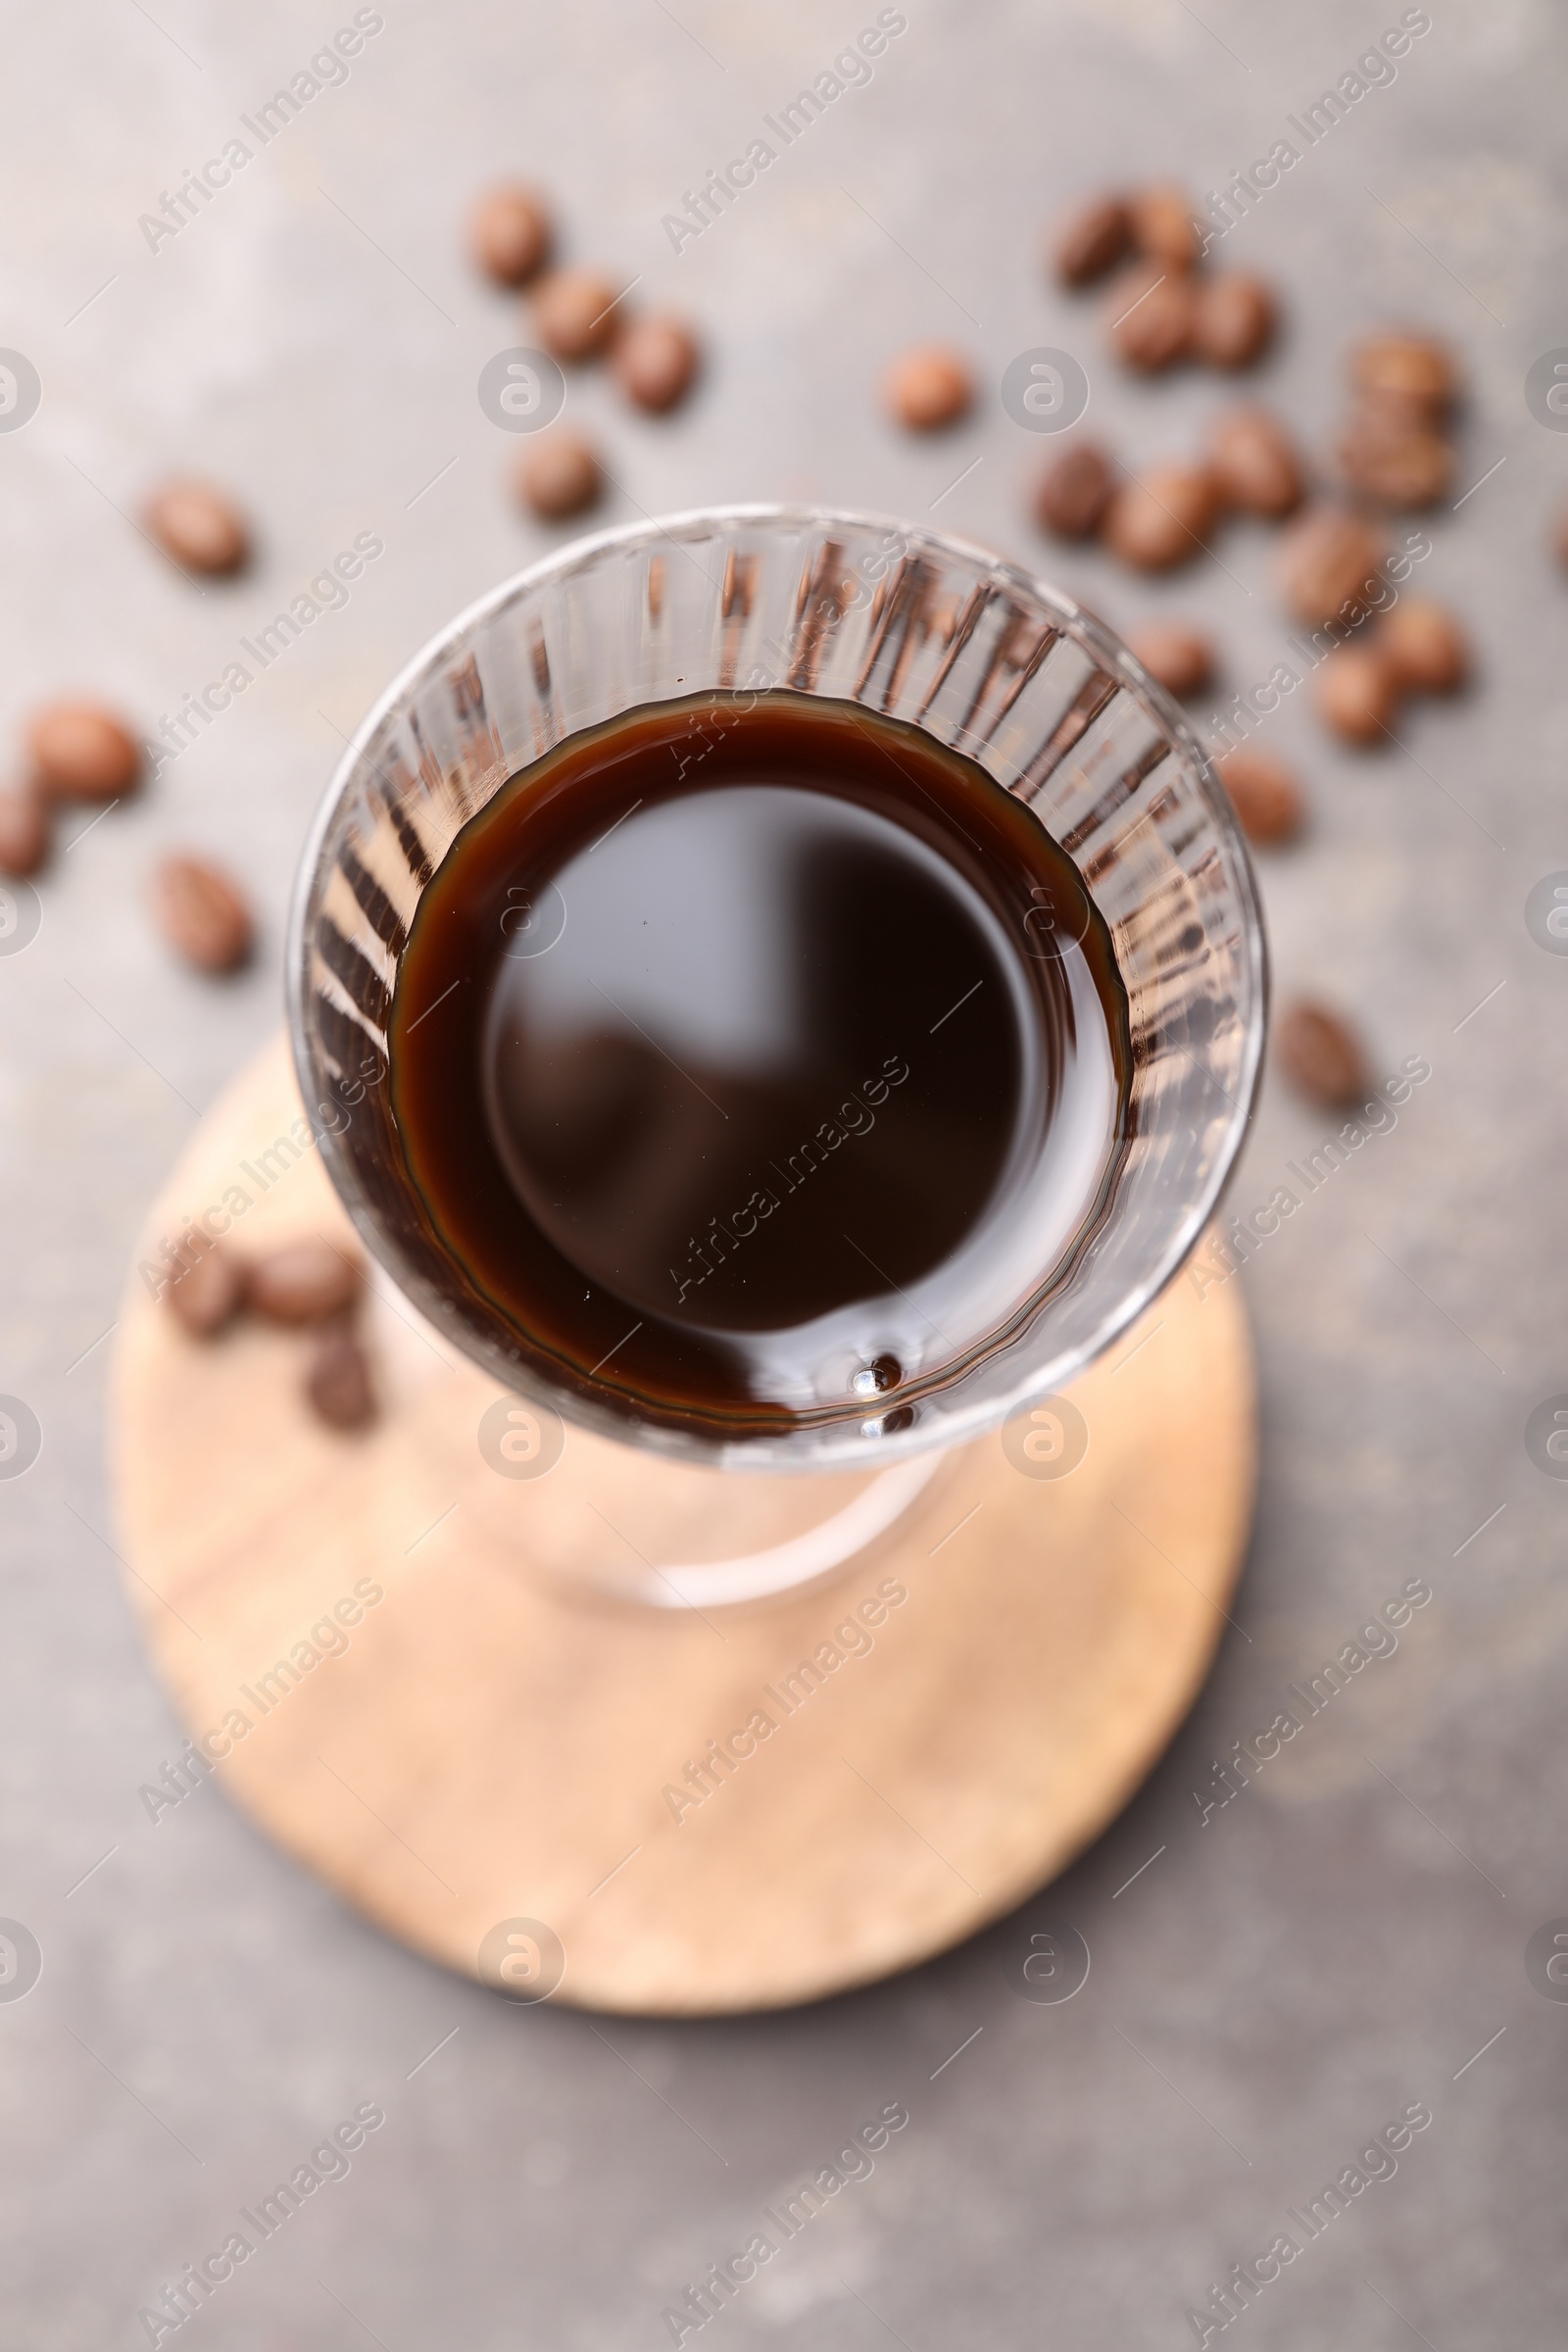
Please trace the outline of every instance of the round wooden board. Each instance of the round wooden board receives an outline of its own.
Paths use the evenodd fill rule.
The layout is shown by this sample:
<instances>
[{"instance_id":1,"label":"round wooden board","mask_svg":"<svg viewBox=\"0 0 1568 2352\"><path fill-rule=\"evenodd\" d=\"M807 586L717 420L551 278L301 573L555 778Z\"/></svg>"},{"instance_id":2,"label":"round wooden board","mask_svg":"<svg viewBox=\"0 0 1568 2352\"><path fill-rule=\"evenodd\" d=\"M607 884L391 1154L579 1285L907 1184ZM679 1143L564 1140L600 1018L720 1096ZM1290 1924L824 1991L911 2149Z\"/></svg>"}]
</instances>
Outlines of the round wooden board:
<instances>
[{"instance_id":1,"label":"round wooden board","mask_svg":"<svg viewBox=\"0 0 1568 2352\"><path fill-rule=\"evenodd\" d=\"M118 1335L113 1446L121 1524L146 1637L190 1732L233 1741L215 1777L276 1840L389 1933L453 1969L480 1977L480 1943L504 1922L544 1922L565 1955L557 1998L616 2012L697 2015L796 2003L870 1981L948 1947L1041 1886L1123 1806L1188 1709L1215 1648L1249 1531L1255 1464L1253 1373L1239 1287L1177 1283L1072 1394L1091 1431L1087 1458L1064 1479L1023 1476L993 1436L951 1455L908 1519L825 1587L715 1617L586 1603L532 1573L517 1531L543 1488L497 1477L479 1453L476 1425L499 1392L483 1374L381 1305L372 1336L387 1405L368 1435L345 1439L318 1426L301 1399L304 1341L247 1320L207 1346L190 1340L133 1272ZM245 1072L207 1117L152 1213L139 1256L227 1195L236 1247L258 1250L304 1231L351 1233L316 1153L276 1150L301 1109L281 1040ZM908 1596L787 1713L772 1693L889 1578ZM778 1727L699 1803L671 1800L686 1767L762 1709ZM575 1431L548 1483L564 1499L593 1472ZM360 1584L379 1591L337 1646L332 1612Z\"/></svg>"}]
</instances>

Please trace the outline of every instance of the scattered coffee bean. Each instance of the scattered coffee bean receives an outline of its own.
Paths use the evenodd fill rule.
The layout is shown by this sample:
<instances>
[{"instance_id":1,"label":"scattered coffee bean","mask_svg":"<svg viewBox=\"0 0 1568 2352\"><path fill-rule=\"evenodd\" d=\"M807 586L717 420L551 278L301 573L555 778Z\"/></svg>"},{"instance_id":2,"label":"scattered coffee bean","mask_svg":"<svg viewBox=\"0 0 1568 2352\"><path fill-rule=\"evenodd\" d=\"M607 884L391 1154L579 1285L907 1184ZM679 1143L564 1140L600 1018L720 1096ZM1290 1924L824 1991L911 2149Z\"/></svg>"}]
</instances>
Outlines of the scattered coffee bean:
<instances>
[{"instance_id":1,"label":"scattered coffee bean","mask_svg":"<svg viewBox=\"0 0 1568 2352\"><path fill-rule=\"evenodd\" d=\"M99 706L83 703L62 703L36 713L26 731L26 743L34 780L52 797L97 802L113 800L132 790L141 774L142 755L136 739L119 719Z\"/></svg>"},{"instance_id":2,"label":"scattered coffee bean","mask_svg":"<svg viewBox=\"0 0 1568 2352\"><path fill-rule=\"evenodd\" d=\"M1358 390L1352 414L1355 418L1366 418L1377 428L1390 435L1432 432L1443 424L1445 404L1436 404L1418 395L1387 389L1370 389L1363 387Z\"/></svg>"},{"instance_id":3,"label":"scattered coffee bean","mask_svg":"<svg viewBox=\"0 0 1568 2352\"><path fill-rule=\"evenodd\" d=\"M1200 257L1200 235L1191 204L1182 189L1169 186L1157 186L1135 192L1126 202L1132 243L1141 254L1172 270L1184 271L1194 269Z\"/></svg>"},{"instance_id":4,"label":"scattered coffee bean","mask_svg":"<svg viewBox=\"0 0 1568 2352\"><path fill-rule=\"evenodd\" d=\"M1121 483L1112 496L1102 526L1102 537L1117 556L1137 568L1153 571L1173 568L1198 555L1216 515L1212 479L1205 467L1168 464L1152 469L1143 480Z\"/></svg>"},{"instance_id":5,"label":"scattered coffee bean","mask_svg":"<svg viewBox=\"0 0 1568 2352\"><path fill-rule=\"evenodd\" d=\"M170 1308L189 1333L201 1339L213 1337L232 1319L242 1303L246 1287L243 1269L233 1253L215 1242L204 1247L191 1264L173 1278L163 1294Z\"/></svg>"},{"instance_id":6,"label":"scattered coffee bean","mask_svg":"<svg viewBox=\"0 0 1568 2352\"><path fill-rule=\"evenodd\" d=\"M693 333L681 320L666 317L647 317L630 321L616 338L612 360L615 374L627 396L642 409L654 413L667 412L685 396L699 368L699 349Z\"/></svg>"},{"instance_id":7,"label":"scattered coffee bean","mask_svg":"<svg viewBox=\"0 0 1568 2352\"><path fill-rule=\"evenodd\" d=\"M254 941L254 921L249 906L232 880L210 862L184 855L166 858L156 871L153 888L154 913L167 940L196 969L214 975L233 972L248 959Z\"/></svg>"},{"instance_id":8,"label":"scattered coffee bean","mask_svg":"<svg viewBox=\"0 0 1568 2352\"><path fill-rule=\"evenodd\" d=\"M592 506L602 493L603 477L597 455L589 444L576 435L556 428L545 433L525 449L516 466L515 483L520 496L539 517L552 520L569 517Z\"/></svg>"},{"instance_id":9,"label":"scattered coffee bean","mask_svg":"<svg viewBox=\"0 0 1568 2352\"><path fill-rule=\"evenodd\" d=\"M1387 747L1399 707L1398 678L1375 640L1359 640L1337 647L1324 659L1314 674L1314 687L1319 712L1330 729L1348 742L1379 748Z\"/></svg>"},{"instance_id":10,"label":"scattered coffee bean","mask_svg":"<svg viewBox=\"0 0 1568 2352\"><path fill-rule=\"evenodd\" d=\"M543 201L530 189L514 183L494 186L478 200L470 219L471 251L479 269L498 285L510 288L523 285L545 262L553 240L553 224Z\"/></svg>"},{"instance_id":11,"label":"scattered coffee bean","mask_svg":"<svg viewBox=\"0 0 1568 2352\"><path fill-rule=\"evenodd\" d=\"M963 355L944 345L911 349L893 363L884 379L884 402L897 422L913 432L940 429L958 421L972 408L975 380Z\"/></svg>"},{"instance_id":12,"label":"scattered coffee bean","mask_svg":"<svg viewBox=\"0 0 1568 2352\"><path fill-rule=\"evenodd\" d=\"M1304 818L1304 798L1292 768L1273 755L1247 743L1217 757L1215 766L1248 840L1260 847L1278 847L1300 833Z\"/></svg>"},{"instance_id":13,"label":"scattered coffee bean","mask_svg":"<svg viewBox=\"0 0 1568 2352\"><path fill-rule=\"evenodd\" d=\"M618 306L619 287L599 272L583 269L562 269L536 281L532 296L534 321L542 343L558 361L571 363L586 361L607 349L623 323Z\"/></svg>"},{"instance_id":14,"label":"scattered coffee bean","mask_svg":"<svg viewBox=\"0 0 1568 2352\"><path fill-rule=\"evenodd\" d=\"M33 875L44 862L51 845L50 820L47 806L40 791L25 787L0 792L0 874L19 879Z\"/></svg>"},{"instance_id":15,"label":"scattered coffee bean","mask_svg":"<svg viewBox=\"0 0 1568 2352\"><path fill-rule=\"evenodd\" d=\"M1116 482L1111 461L1099 445L1089 441L1075 441L1050 463L1040 482L1036 496L1036 514L1041 525L1060 538L1078 541L1092 536L1101 524Z\"/></svg>"},{"instance_id":16,"label":"scattered coffee bean","mask_svg":"<svg viewBox=\"0 0 1568 2352\"><path fill-rule=\"evenodd\" d=\"M1197 283L1191 339L1195 356L1211 366L1229 370L1244 368L1256 361L1272 337L1277 320L1273 292L1261 279L1239 272L1228 272Z\"/></svg>"},{"instance_id":17,"label":"scattered coffee bean","mask_svg":"<svg viewBox=\"0 0 1568 2352\"><path fill-rule=\"evenodd\" d=\"M1172 622L1151 622L1132 632L1127 641L1134 656L1161 687L1179 700L1198 694L1212 682L1215 666L1212 641L1197 630Z\"/></svg>"},{"instance_id":18,"label":"scattered coffee bean","mask_svg":"<svg viewBox=\"0 0 1568 2352\"><path fill-rule=\"evenodd\" d=\"M167 482L148 499L142 515L147 529L164 552L185 571L216 576L231 574L243 568L251 551L246 523L232 501L216 488L197 480L179 479Z\"/></svg>"},{"instance_id":19,"label":"scattered coffee bean","mask_svg":"<svg viewBox=\"0 0 1568 2352\"><path fill-rule=\"evenodd\" d=\"M335 1320L322 1326L315 1335L306 1384L307 1398L318 1417L331 1428L346 1432L361 1431L376 1419L376 1402L368 1356L359 1337L347 1323Z\"/></svg>"},{"instance_id":20,"label":"scattered coffee bean","mask_svg":"<svg viewBox=\"0 0 1568 2352\"><path fill-rule=\"evenodd\" d=\"M1289 528L1281 551L1280 577L1287 606L1297 621L1315 629L1336 618L1357 616L1364 611L1365 592L1382 563L1383 541L1362 518L1339 507L1313 507Z\"/></svg>"},{"instance_id":21,"label":"scattered coffee bean","mask_svg":"<svg viewBox=\"0 0 1568 2352\"><path fill-rule=\"evenodd\" d=\"M1339 453L1344 475L1351 487L1370 499L1400 509L1420 510L1439 502L1451 487L1455 462L1455 451L1439 433L1401 423L1385 410L1369 407L1352 417L1341 439Z\"/></svg>"},{"instance_id":22,"label":"scattered coffee bean","mask_svg":"<svg viewBox=\"0 0 1568 2352\"><path fill-rule=\"evenodd\" d=\"M1302 497L1302 467L1294 445L1282 423L1267 409L1248 408L1229 412L1215 420L1209 435L1208 458L1219 498L1224 505L1264 518L1278 518L1294 511Z\"/></svg>"},{"instance_id":23,"label":"scattered coffee bean","mask_svg":"<svg viewBox=\"0 0 1568 2352\"><path fill-rule=\"evenodd\" d=\"M1178 270L1143 264L1120 275L1113 284L1104 310L1112 348L1123 364L1145 373L1159 372L1186 355L1190 347L1196 302L1191 281Z\"/></svg>"},{"instance_id":24,"label":"scattered coffee bean","mask_svg":"<svg viewBox=\"0 0 1568 2352\"><path fill-rule=\"evenodd\" d=\"M1127 206L1120 197L1110 196L1092 201L1073 213L1059 230L1054 255L1055 274L1061 283L1070 287L1082 287L1104 273L1125 255L1131 234Z\"/></svg>"},{"instance_id":25,"label":"scattered coffee bean","mask_svg":"<svg viewBox=\"0 0 1568 2352\"><path fill-rule=\"evenodd\" d=\"M1351 378L1359 388L1374 394L1386 393L1425 403L1432 421L1437 419L1457 395L1458 385L1454 363L1445 346L1430 338L1391 332L1367 338L1351 354Z\"/></svg>"},{"instance_id":26,"label":"scattered coffee bean","mask_svg":"<svg viewBox=\"0 0 1568 2352\"><path fill-rule=\"evenodd\" d=\"M357 1260L346 1251L316 1236L279 1247L255 1261L249 1272L249 1300L256 1312L271 1322L292 1326L320 1323L349 1309L359 1298L363 1274Z\"/></svg>"},{"instance_id":27,"label":"scattered coffee bean","mask_svg":"<svg viewBox=\"0 0 1568 2352\"><path fill-rule=\"evenodd\" d=\"M1376 643L1399 684L1410 689L1433 693L1448 693L1462 685L1470 668L1468 645L1458 622L1446 609L1426 600L1410 599L1397 603L1379 624Z\"/></svg>"},{"instance_id":28,"label":"scattered coffee bean","mask_svg":"<svg viewBox=\"0 0 1568 2352\"><path fill-rule=\"evenodd\" d=\"M1275 1026L1275 1051L1278 1061L1298 1090L1325 1108L1343 1108L1363 1099L1369 1090L1369 1069L1363 1047L1352 1029L1339 1015L1314 1003L1298 1002L1282 1012Z\"/></svg>"}]
</instances>

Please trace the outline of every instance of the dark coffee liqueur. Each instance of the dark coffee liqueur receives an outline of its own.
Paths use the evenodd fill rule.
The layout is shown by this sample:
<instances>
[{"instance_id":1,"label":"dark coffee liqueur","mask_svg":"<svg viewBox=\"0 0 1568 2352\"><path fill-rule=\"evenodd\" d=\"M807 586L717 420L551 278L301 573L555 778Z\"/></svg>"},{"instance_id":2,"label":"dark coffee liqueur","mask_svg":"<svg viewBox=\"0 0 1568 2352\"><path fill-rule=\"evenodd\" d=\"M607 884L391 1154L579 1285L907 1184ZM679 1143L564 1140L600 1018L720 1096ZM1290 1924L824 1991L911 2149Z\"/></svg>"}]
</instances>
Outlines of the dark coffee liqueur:
<instances>
[{"instance_id":1,"label":"dark coffee liqueur","mask_svg":"<svg viewBox=\"0 0 1568 2352\"><path fill-rule=\"evenodd\" d=\"M985 1344L1058 1268L1101 1199L1125 1132L1130 1053L1126 1003L1106 931L1068 861L1027 810L973 764L912 728L847 704L778 692L659 703L571 738L510 782L458 837L420 903L397 982L391 1048L393 1104L410 1172L443 1242L532 1348L661 1417L693 1413L739 1427L795 1417L887 1412Z\"/></svg>"}]
</instances>

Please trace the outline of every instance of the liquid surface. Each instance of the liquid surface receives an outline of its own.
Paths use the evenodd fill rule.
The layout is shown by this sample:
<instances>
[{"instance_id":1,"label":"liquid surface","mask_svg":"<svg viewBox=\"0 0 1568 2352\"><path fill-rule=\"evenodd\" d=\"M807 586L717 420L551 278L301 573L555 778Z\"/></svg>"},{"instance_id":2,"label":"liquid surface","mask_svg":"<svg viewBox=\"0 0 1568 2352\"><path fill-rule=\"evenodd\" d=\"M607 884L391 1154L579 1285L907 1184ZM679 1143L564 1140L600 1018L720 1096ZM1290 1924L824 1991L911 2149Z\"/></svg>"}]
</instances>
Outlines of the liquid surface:
<instances>
[{"instance_id":1,"label":"liquid surface","mask_svg":"<svg viewBox=\"0 0 1568 2352\"><path fill-rule=\"evenodd\" d=\"M973 764L909 727L842 703L779 692L653 705L571 739L516 777L462 831L422 898L400 969L392 1021L392 1102L410 1173L445 1245L532 1348L652 1408L755 1418L884 1409L973 1352L1050 1278L1095 1207L1123 1135L1128 1069L1126 1005L1107 936L1071 864L1030 814Z\"/></svg>"}]
</instances>

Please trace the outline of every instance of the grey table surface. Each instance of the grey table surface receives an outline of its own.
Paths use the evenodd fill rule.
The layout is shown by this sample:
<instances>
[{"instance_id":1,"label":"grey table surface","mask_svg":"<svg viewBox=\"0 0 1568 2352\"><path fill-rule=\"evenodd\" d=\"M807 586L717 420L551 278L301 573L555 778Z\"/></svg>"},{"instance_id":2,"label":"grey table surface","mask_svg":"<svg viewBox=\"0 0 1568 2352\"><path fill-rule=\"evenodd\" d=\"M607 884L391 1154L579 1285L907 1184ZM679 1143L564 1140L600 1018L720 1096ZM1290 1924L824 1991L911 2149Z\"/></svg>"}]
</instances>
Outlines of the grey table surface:
<instances>
[{"instance_id":1,"label":"grey table surface","mask_svg":"<svg viewBox=\"0 0 1568 2352\"><path fill-rule=\"evenodd\" d=\"M1031 1913L881 1988L798 2013L685 2027L504 2006L387 1943L265 1843L214 1789L150 1824L136 1796L179 1737L123 1595L104 1473L106 1334L143 1206L207 1102L278 1019L282 916L303 831L343 739L391 673L466 601L555 544L505 494L508 443L476 405L478 368L521 331L463 260L463 210L489 175L521 170L554 192L572 255L603 260L702 321L711 360L700 396L674 420L633 419L597 379L571 397L611 455L610 520L729 498L809 497L934 518L1061 577L1116 624L1176 611L1215 628L1233 689L1267 674L1285 636L1262 535L1232 529L1210 562L1155 586L1038 542L1024 496L1041 452L990 396L954 436L911 444L878 419L877 372L911 338L959 341L994 388L1009 357L1046 343L1083 354L1099 425L1134 460L1186 448L1229 389L1210 376L1138 386L1104 366L1095 312L1044 282L1040 224L1081 187L1173 173L1203 193L1259 153L1403 11L1243 0L906 0L906 28L721 220L674 254L662 217L876 18L870 2L382 5L353 67L156 252L138 222L356 12L9 3L0 86L0 338L39 369L42 408L0 443L0 745L45 694L101 691L152 725L364 530L386 554L149 792L57 857L36 939L0 962L4 1291L0 1384L39 1415L42 1456L1 1491L0 1910L38 1938L42 1979L0 2012L0 2342L35 2352L172 2340L139 2315L360 2102L378 2101L386 2124L186 2325L218 2347L645 2346L672 2340L665 2308L889 2101L909 2125L712 2325L736 2344L1171 2346L1200 2338L1188 2311L1285 2230L1303 2249L1232 2322L1254 2345L1527 2349L1562 2340L1567 2011L1526 1976L1528 1938L1568 1910L1563 1487L1526 1455L1526 1418L1567 1379L1562 1011L1568 969L1526 931L1527 892L1568 861L1568 592L1546 545L1568 448L1526 410L1524 374L1564 324L1560 124L1568 37L1553 0L1433 0L1430 29L1268 195L1224 248L1287 291L1290 326L1258 385L1324 451L1351 338L1391 317L1430 324L1464 355L1463 505L1436 515L1424 578L1472 627L1480 682L1457 707L1421 706L1384 758L1332 749L1297 695L1267 728L1311 777L1311 837L1262 872L1278 983L1353 1008L1382 1073L1420 1054L1433 1077L1246 1270L1262 1369L1263 1487L1236 1621L1191 1721L1129 1809L1047 1898L1091 1947L1090 1981L1062 2006L1016 1997ZM222 989L174 970L145 917L145 874L166 844L208 845L247 875L266 917L258 967ZM126 519L150 477L188 465L236 484L260 520L261 564L234 587L188 586ZM1201 1818L1212 1763L1412 1578L1433 1600L1240 1798ZM1270 1081L1234 1198L1262 1202L1326 1123ZM1415 2104L1433 2121L1311 2240L1287 2218Z\"/></svg>"}]
</instances>

